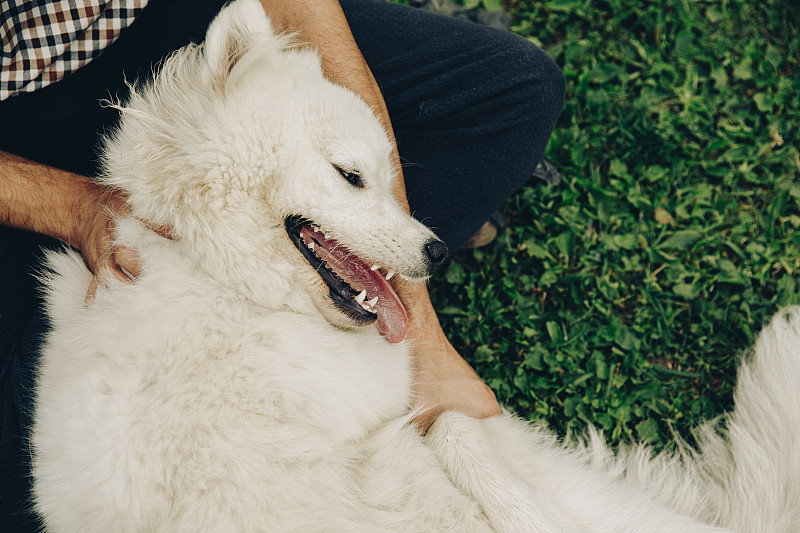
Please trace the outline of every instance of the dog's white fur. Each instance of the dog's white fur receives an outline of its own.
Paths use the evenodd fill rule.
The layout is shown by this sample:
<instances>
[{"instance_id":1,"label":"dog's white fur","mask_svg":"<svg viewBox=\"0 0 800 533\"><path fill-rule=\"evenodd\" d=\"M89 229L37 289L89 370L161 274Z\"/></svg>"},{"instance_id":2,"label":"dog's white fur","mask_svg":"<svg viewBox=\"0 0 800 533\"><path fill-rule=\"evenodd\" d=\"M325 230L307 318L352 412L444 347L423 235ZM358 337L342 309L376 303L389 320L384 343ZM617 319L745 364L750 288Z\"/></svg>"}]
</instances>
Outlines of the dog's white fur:
<instances>
[{"instance_id":1,"label":"dog's white fur","mask_svg":"<svg viewBox=\"0 0 800 533\"><path fill-rule=\"evenodd\" d=\"M594 432L581 447L564 446L549 432L507 415L478 421L456 413L443 414L423 439L408 421L411 375L406 344L389 345L374 328L360 328L331 304L324 284L289 240L282 222L287 215L304 214L361 257L414 277L423 276L423 245L433 234L401 211L391 194L390 144L369 108L351 92L323 80L317 55L274 34L257 0L239 0L225 9L211 26L204 46L186 48L171 56L153 84L138 89L123 107L123 124L106 146L106 182L128 192L135 217L120 221L117 239L140 252L145 272L134 284L111 283L88 308L83 303L91 275L75 252L51 255L47 299L53 327L41 360L33 438L36 506L52 532L426 531L593 532L788 532L800 530L800 308L785 309L770 323L740 370L735 409L721 425L701 428L700 450L653 458L644 446L611 453ZM330 163L359 171L367 186L358 190L343 180ZM137 218L174 227L174 241L151 232Z\"/></svg>"}]
</instances>

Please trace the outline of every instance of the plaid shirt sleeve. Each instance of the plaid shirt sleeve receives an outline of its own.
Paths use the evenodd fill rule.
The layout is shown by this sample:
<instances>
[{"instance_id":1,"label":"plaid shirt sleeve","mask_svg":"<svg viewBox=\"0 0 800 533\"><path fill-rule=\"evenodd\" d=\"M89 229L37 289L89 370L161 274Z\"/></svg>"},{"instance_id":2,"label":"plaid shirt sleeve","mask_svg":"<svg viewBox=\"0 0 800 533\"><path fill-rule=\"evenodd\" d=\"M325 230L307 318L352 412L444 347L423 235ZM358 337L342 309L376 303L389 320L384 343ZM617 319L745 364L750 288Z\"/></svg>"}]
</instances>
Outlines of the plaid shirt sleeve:
<instances>
[{"instance_id":1,"label":"plaid shirt sleeve","mask_svg":"<svg viewBox=\"0 0 800 533\"><path fill-rule=\"evenodd\" d=\"M55 1L37 0L0 0L2 51L2 63L0 67L0 102L19 93L35 91L57 81L88 63L118 38L121 31L130 25L146 4L148 0L88 0L84 1L74 0Z\"/></svg>"}]
</instances>

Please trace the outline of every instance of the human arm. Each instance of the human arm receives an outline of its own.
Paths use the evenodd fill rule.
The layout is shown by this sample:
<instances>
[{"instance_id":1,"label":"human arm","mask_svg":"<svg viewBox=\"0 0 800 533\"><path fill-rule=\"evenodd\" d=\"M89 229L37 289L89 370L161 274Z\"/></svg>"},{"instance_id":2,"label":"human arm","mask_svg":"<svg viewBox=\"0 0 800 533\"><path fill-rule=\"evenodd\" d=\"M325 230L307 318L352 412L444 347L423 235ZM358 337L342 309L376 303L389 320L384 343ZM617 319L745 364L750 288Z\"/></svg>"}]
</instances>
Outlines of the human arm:
<instances>
[{"instance_id":1,"label":"human arm","mask_svg":"<svg viewBox=\"0 0 800 533\"><path fill-rule=\"evenodd\" d=\"M129 213L124 198L117 192L102 188L86 178L3 153L0 159L0 223L50 235L71 244L81 251L89 267L101 281L108 274L126 280L123 269L137 276L138 264L132 250L114 248L113 239L114 212L123 216ZM405 284L396 276L393 283L408 311L408 337L411 343L416 374L416 408L431 408L417 418L424 429L445 409L457 409L475 416L487 416L499 412L493 395L452 347L442 332L424 284ZM263 3L277 29L295 32L302 41L319 49L325 75L333 81L350 88L370 104L392 137L392 127L381 93L353 38L338 2L334 0L271 0ZM398 173L396 185L398 199L408 209L398 157L395 149L393 156Z\"/></svg>"},{"instance_id":2,"label":"human arm","mask_svg":"<svg viewBox=\"0 0 800 533\"><path fill-rule=\"evenodd\" d=\"M21 157L0 151L0 224L47 235L60 240L78 249L92 272L102 279L106 276L128 279L122 268L136 276L140 270L135 253L131 249L114 247L112 238L114 221L112 214L125 215L128 211L124 199L119 192L104 188L83 176L28 160ZM93 294L96 281L89 292Z\"/></svg>"},{"instance_id":3,"label":"human arm","mask_svg":"<svg viewBox=\"0 0 800 533\"><path fill-rule=\"evenodd\" d=\"M129 211L120 192L100 186L83 176L51 167L0 151L0 224L47 235L71 245L81 252L89 268L96 275L86 299L90 301L98 282L110 275L123 280L128 279L122 269L134 275L139 275L139 265L135 251L122 247L115 247L112 241L115 215L124 216ZM493 394L452 347L440 327L424 284L408 284L395 277L395 288L407 307L409 320L407 335L412 344L416 377L417 408L430 408L416 417L420 427L426 429L443 410L455 409L477 417L490 416L499 412Z\"/></svg>"}]
</instances>

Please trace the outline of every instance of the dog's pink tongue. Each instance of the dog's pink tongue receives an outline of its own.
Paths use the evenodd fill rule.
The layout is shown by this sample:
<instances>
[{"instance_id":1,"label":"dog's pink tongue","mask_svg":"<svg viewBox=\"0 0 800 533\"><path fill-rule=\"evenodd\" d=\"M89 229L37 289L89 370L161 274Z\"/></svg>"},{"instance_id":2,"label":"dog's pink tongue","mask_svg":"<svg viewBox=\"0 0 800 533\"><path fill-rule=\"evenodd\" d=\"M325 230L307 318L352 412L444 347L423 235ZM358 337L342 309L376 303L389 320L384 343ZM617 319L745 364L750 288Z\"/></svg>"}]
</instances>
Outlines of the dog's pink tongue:
<instances>
[{"instance_id":1,"label":"dog's pink tongue","mask_svg":"<svg viewBox=\"0 0 800 533\"><path fill-rule=\"evenodd\" d=\"M372 270L369 265L334 239L327 238L322 231L316 231L307 225L300 230L305 243L315 241L314 253L322 260L357 292L366 291L365 302L378 296L378 300L374 305L374 309L377 313L377 321L381 332L389 342L396 343L402 341L405 336L407 324L407 316L406 311L401 301L391 286L378 270Z\"/></svg>"}]
</instances>

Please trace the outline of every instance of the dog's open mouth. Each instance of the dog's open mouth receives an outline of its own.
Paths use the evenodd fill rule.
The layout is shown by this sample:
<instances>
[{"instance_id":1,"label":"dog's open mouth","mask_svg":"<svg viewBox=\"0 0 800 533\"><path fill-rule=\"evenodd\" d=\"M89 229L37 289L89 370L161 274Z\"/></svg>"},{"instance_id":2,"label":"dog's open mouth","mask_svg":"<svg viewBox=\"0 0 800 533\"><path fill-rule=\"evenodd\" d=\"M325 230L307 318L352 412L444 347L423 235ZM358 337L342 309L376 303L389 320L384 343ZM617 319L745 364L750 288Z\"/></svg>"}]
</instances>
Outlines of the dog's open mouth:
<instances>
[{"instance_id":1,"label":"dog's open mouth","mask_svg":"<svg viewBox=\"0 0 800 533\"><path fill-rule=\"evenodd\" d=\"M331 299L341 311L356 321L365 324L376 321L383 335L392 343L400 342L405 337L407 318L405 308L397 295L388 282L387 277L391 278L393 273L384 274L377 265L370 265L335 240L327 237L323 231L307 219L296 215L287 217L285 224L289 237L301 253L329 287Z\"/></svg>"}]
</instances>

